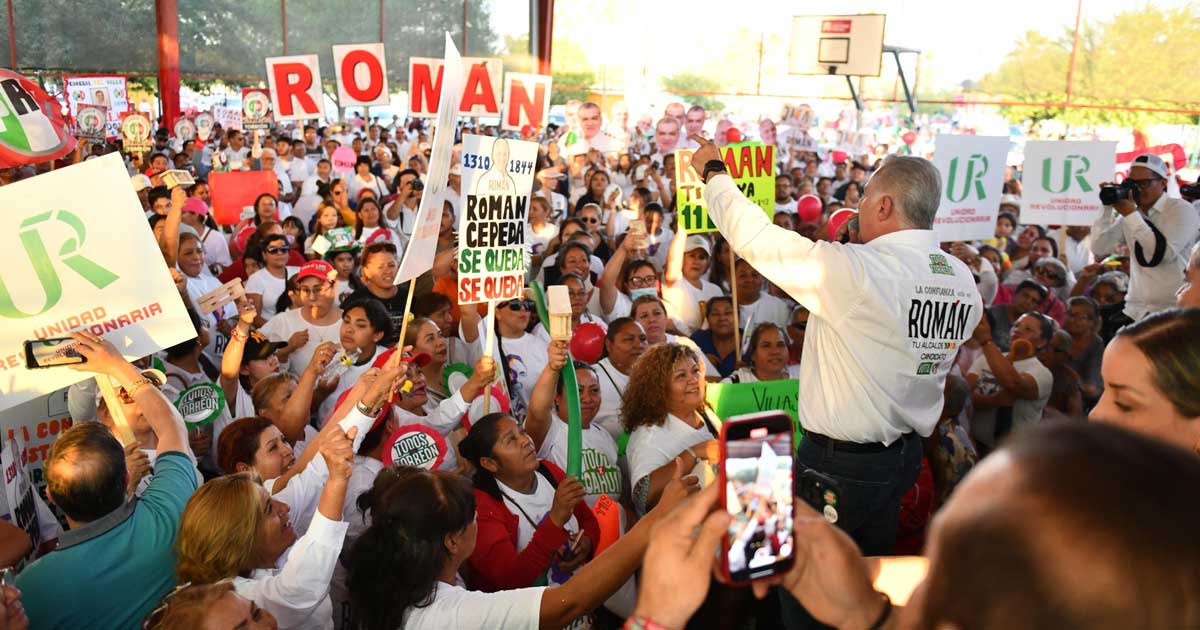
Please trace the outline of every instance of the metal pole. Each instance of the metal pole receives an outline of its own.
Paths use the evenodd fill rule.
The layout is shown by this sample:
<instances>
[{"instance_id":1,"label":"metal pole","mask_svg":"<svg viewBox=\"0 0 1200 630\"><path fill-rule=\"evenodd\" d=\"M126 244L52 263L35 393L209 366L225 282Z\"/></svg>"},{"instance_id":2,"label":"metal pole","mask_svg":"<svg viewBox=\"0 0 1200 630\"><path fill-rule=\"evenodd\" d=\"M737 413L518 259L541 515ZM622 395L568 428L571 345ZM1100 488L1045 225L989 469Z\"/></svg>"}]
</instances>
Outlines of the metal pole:
<instances>
[{"instance_id":1,"label":"metal pole","mask_svg":"<svg viewBox=\"0 0 1200 630\"><path fill-rule=\"evenodd\" d=\"M380 39L381 43L384 39L385 33L385 15L384 4L383 0L380 0L379 5L380 31Z\"/></svg>"},{"instance_id":2,"label":"metal pole","mask_svg":"<svg viewBox=\"0 0 1200 630\"><path fill-rule=\"evenodd\" d=\"M1075 67L1076 57L1080 34L1079 32L1081 20L1082 6L1082 0L1077 0L1077 12L1074 30L1073 41L1069 63L1065 102L1070 105L1073 91L1073 78Z\"/></svg>"},{"instance_id":3,"label":"metal pole","mask_svg":"<svg viewBox=\"0 0 1200 630\"><path fill-rule=\"evenodd\" d=\"M463 0L462 9L462 49L461 53L463 56L467 56L468 36L467 31L468 9L468 0Z\"/></svg>"},{"instance_id":4,"label":"metal pole","mask_svg":"<svg viewBox=\"0 0 1200 630\"><path fill-rule=\"evenodd\" d=\"M179 54L179 25L177 0L156 0L155 5L157 22L158 58L158 84L163 128L173 129L174 122L180 116L180 77Z\"/></svg>"},{"instance_id":5,"label":"metal pole","mask_svg":"<svg viewBox=\"0 0 1200 630\"><path fill-rule=\"evenodd\" d=\"M13 0L8 0L7 4L8 12L8 29L10 44L9 43L10 55L10 60L11 66L14 71L18 70L16 43L14 17L13 4ZM65 81L64 83L64 91L65 89Z\"/></svg>"},{"instance_id":6,"label":"metal pole","mask_svg":"<svg viewBox=\"0 0 1200 630\"><path fill-rule=\"evenodd\" d=\"M281 14L282 48L283 46L282 54L287 56L288 49L287 26L287 19L286 0L280 0Z\"/></svg>"},{"instance_id":7,"label":"metal pole","mask_svg":"<svg viewBox=\"0 0 1200 630\"><path fill-rule=\"evenodd\" d=\"M898 51L893 50L894 59L897 66L898 74L900 80L902 84L906 100L910 108L911 115L915 116L915 100L908 84L900 59Z\"/></svg>"}]
</instances>

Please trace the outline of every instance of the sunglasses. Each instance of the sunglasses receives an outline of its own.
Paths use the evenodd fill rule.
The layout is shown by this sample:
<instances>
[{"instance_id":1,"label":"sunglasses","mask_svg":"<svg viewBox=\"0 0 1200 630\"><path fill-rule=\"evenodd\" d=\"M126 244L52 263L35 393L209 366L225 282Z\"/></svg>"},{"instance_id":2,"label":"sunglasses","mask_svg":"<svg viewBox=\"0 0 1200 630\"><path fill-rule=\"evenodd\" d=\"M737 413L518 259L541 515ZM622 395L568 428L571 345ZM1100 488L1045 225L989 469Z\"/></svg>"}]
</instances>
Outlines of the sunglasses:
<instances>
[{"instance_id":1,"label":"sunglasses","mask_svg":"<svg viewBox=\"0 0 1200 630\"><path fill-rule=\"evenodd\" d=\"M277 247L272 247L265 250L267 254L273 254L290 253L290 247L286 246L279 246Z\"/></svg>"},{"instance_id":2,"label":"sunglasses","mask_svg":"<svg viewBox=\"0 0 1200 630\"><path fill-rule=\"evenodd\" d=\"M514 300L503 306L512 311L518 312L522 310L526 310L532 312L536 304L531 300Z\"/></svg>"},{"instance_id":3,"label":"sunglasses","mask_svg":"<svg viewBox=\"0 0 1200 630\"><path fill-rule=\"evenodd\" d=\"M600 223L599 218L593 217L580 217L580 221L587 223L596 224Z\"/></svg>"}]
</instances>

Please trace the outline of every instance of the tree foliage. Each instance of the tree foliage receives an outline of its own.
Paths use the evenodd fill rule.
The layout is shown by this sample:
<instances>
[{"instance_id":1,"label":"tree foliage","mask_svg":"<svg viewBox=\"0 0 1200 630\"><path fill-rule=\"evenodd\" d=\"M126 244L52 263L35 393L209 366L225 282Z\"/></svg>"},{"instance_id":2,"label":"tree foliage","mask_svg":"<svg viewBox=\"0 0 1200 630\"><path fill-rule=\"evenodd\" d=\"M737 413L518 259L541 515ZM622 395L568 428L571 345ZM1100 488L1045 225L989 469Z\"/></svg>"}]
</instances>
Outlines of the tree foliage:
<instances>
[{"instance_id":1,"label":"tree foliage","mask_svg":"<svg viewBox=\"0 0 1200 630\"><path fill-rule=\"evenodd\" d=\"M1200 82L1195 79L1194 69L1200 66L1200 10L1196 5L1168 8L1147 5L1118 14L1109 21L1082 24L1073 77L1071 100L1073 104L1129 106L1176 109L1200 109ZM997 70L985 76L980 85L986 92L1013 100L1034 103L1061 103L1067 98L1067 80L1074 34L1068 28L1054 36L1030 30ZM1194 122L1196 117L1166 113L1074 108L1067 109L1032 106L1006 108L1006 115L1012 120L1057 118L1074 125L1107 124L1135 126L1156 122Z\"/></svg>"},{"instance_id":2,"label":"tree foliage","mask_svg":"<svg viewBox=\"0 0 1200 630\"><path fill-rule=\"evenodd\" d=\"M721 85L715 80L703 75L693 73L683 72L672 75L662 77L661 81L664 88L669 91L688 92L686 91L717 92L721 91ZM692 94L683 94L680 98L693 105L699 105L705 108L710 113L721 112L724 108L724 104L711 96Z\"/></svg>"}]
</instances>

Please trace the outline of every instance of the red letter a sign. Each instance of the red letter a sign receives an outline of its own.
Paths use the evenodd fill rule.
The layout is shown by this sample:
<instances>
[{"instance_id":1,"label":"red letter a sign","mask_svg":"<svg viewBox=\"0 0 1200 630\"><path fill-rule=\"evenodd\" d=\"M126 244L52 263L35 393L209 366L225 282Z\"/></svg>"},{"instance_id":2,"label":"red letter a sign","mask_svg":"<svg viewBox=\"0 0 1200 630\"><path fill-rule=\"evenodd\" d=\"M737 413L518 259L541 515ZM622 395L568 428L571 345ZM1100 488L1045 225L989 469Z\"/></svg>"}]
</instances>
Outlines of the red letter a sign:
<instances>
[{"instance_id":1,"label":"red letter a sign","mask_svg":"<svg viewBox=\"0 0 1200 630\"><path fill-rule=\"evenodd\" d=\"M268 79L276 121L300 120L318 118L323 115L323 104L318 55L300 55L296 56L266 58L266 64Z\"/></svg>"}]
</instances>

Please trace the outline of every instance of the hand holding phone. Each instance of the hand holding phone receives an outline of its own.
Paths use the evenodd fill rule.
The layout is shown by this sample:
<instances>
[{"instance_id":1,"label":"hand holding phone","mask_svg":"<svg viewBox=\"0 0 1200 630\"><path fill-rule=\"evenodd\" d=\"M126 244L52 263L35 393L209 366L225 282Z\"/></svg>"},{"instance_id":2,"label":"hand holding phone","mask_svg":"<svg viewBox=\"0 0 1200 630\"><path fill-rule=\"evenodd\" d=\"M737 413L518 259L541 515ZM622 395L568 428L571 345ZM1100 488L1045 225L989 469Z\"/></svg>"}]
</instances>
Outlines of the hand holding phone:
<instances>
[{"instance_id":1,"label":"hand holding phone","mask_svg":"<svg viewBox=\"0 0 1200 630\"><path fill-rule=\"evenodd\" d=\"M29 340L24 341L24 350L25 362L27 369L40 369L64 365L84 363L88 360L78 353L76 341L69 337L60 337L47 339Z\"/></svg>"},{"instance_id":2,"label":"hand holding phone","mask_svg":"<svg viewBox=\"0 0 1200 630\"><path fill-rule=\"evenodd\" d=\"M724 581L739 585L790 571L794 559L793 518L793 430L791 417L779 412L767 412L730 418L722 424L720 440L721 460L719 483L722 493L721 502L731 518L722 542L720 578Z\"/></svg>"}]
</instances>

